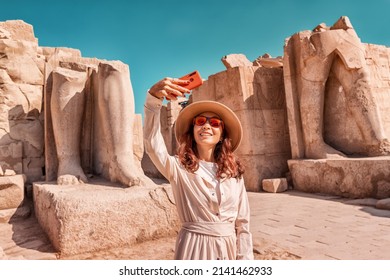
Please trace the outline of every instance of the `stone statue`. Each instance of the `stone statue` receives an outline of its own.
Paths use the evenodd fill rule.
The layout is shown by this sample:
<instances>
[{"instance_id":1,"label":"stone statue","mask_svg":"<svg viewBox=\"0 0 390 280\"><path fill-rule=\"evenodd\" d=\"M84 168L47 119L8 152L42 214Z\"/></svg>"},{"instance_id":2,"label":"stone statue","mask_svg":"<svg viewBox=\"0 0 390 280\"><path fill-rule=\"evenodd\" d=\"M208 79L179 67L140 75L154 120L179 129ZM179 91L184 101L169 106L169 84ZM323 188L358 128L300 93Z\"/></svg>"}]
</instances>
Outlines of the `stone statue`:
<instances>
[{"instance_id":1,"label":"stone statue","mask_svg":"<svg viewBox=\"0 0 390 280\"><path fill-rule=\"evenodd\" d=\"M386 155L390 153L390 144L385 135L378 107L375 98L369 70L366 62L365 49L347 17L342 17L330 28L322 23L312 31L305 31L295 34L289 38L285 47L284 70L286 93L290 120L290 132L292 146L293 158L304 158L319 159L345 156L342 151L325 143L324 138L324 104L327 82L330 75L336 78L341 86L344 93L348 109L354 118L366 145L361 148L361 155L372 156ZM291 131L291 121L295 122Z\"/></svg>"},{"instance_id":2,"label":"stone statue","mask_svg":"<svg viewBox=\"0 0 390 280\"><path fill-rule=\"evenodd\" d=\"M100 62L96 65L89 66L82 63L63 64L68 67L55 67L52 73L51 115L58 162L57 179L57 184L77 184L81 182L87 182L87 177L81 163L82 143L81 138L86 134L90 134L90 144L88 157L92 157L91 168L93 174L97 174L113 182L119 182L127 186L140 185L141 165L134 160L133 145L134 98L127 65L114 60L114 62ZM92 111L90 124L92 128L87 127L84 122L88 118L85 113L88 94L90 94L89 105Z\"/></svg>"},{"instance_id":3,"label":"stone statue","mask_svg":"<svg viewBox=\"0 0 390 280\"><path fill-rule=\"evenodd\" d=\"M80 158L80 145L82 122L85 103L85 96L84 91L85 83L88 77L86 72L81 72L60 68L53 72L53 93L51 101L52 115L52 120L58 160L58 184L75 184L80 180L87 183L87 178L82 169Z\"/></svg>"}]
</instances>

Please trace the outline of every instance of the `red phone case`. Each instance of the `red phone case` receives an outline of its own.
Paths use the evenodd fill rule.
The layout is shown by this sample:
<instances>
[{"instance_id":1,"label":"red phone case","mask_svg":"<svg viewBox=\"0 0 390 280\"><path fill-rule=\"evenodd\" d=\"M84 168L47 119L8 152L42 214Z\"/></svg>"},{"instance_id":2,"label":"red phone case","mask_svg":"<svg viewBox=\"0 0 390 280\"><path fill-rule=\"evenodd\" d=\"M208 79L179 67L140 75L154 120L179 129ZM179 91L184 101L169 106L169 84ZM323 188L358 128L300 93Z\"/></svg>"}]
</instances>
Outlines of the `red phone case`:
<instances>
[{"instance_id":1,"label":"red phone case","mask_svg":"<svg viewBox=\"0 0 390 280\"><path fill-rule=\"evenodd\" d=\"M184 87L191 90L203 84L203 81L198 71L194 71L178 79L185 80L190 80L190 82L188 85L182 86Z\"/></svg>"}]
</instances>

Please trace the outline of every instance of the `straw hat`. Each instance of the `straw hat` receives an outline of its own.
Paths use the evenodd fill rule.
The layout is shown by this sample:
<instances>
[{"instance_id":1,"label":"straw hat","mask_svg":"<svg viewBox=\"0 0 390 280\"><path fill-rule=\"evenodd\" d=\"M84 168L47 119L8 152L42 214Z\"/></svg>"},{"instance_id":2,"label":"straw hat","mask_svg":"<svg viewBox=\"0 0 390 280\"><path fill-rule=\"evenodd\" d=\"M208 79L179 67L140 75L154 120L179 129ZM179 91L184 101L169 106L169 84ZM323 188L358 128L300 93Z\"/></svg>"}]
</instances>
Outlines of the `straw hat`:
<instances>
[{"instance_id":1,"label":"straw hat","mask_svg":"<svg viewBox=\"0 0 390 280\"><path fill-rule=\"evenodd\" d=\"M218 102L214 101L198 101L190 104L180 111L176 121L175 128L175 136L178 141L182 135L188 131L191 126L194 117L204 112L212 112L216 114L223 120L225 128L232 143L232 151L236 150L239 145L241 141L243 132L241 124L237 116L231 109L224 105Z\"/></svg>"}]
</instances>

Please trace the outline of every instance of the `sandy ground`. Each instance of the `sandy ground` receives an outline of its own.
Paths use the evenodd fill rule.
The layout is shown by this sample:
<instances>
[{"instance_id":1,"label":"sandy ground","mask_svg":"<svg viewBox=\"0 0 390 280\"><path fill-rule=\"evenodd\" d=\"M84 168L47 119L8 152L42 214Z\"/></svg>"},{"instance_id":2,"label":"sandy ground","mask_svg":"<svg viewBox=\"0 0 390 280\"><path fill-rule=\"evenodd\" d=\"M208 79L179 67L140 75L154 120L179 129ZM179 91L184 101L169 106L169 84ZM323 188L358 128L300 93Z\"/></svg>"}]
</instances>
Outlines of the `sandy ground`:
<instances>
[{"instance_id":1,"label":"sandy ground","mask_svg":"<svg viewBox=\"0 0 390 280\"><path fill-rule=\"evenodd\" d=\"M81 254L68 257L58 257L61 259L82 259L105 260L119 260L123 259L134 260L169 260L173 259L175 242L175 237L167 237L141 243L135 245L130 248L121 248L111 249L99 252ZM262 260L271 260L294 259L299 259L299 257L292 254L276 246L277 245L267 244L264 240L261 242L255 242L254 247L254 253L255 259Z\"/></svg>"},{"instance_id":2,"label":"sandy ground","mask_svg":"<svg viewBox=\"0 0 390 280\"><path fill-rule=\"evenodd\" d=\"M70 256L61 256L56 253L45 233L43 232L34 215L29 216L31 217L14 219L7 223L0 223L0 259L6 259L45 260L49 259L80 260L173 260L175 242L176 236L168 237L152 240L126 247L116 248ZM263 260L280 259L299 259L299 257L265 240L254 239L254 253L255 259Z\"/></svg>"}]
</instances>

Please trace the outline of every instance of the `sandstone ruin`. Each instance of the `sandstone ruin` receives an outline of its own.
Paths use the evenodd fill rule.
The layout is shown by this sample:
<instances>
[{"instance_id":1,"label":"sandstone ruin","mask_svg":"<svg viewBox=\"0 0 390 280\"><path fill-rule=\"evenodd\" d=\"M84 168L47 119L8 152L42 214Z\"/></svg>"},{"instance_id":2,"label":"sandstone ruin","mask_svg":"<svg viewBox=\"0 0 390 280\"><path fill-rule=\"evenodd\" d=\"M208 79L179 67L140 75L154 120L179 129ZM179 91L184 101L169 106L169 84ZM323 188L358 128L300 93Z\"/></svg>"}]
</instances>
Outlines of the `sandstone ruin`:
<instances>
[{"instance_id":1,"label":"sandstone ruin","mask_svg":"<svg viewBox=\"0 0 390 280\"><path fill-rule=\"evenodd\" d=\"M0 222L6 222L12 217L29 215L31 209L24 203L27 188L32 185L35 215L56 249L64 256L126 245L176 232L179 225L169 185L153 183L161 176L143 152L141 116L134 113L134 98L128 66L122 62L82 57L78 50L66 48L40 47L34 35L32 26L22 21L0 22L0 182ZM318 192L352 198L390 198L390 121L389 117L390 103L388 95L390 91L390 48L361 42L348 18L342 17L330 27L322 24L309 31L300 31L285 40L284 56L273 58L267 53L250 62L243 54L229 54L221 59L227 70L209 76L202 86L193 91L188 102L210 99L222 102L235 111L242 123L245 135L237 153L246 166L245 180L248 191L279 192L291 188L307 192ZM169 152L175 154L176 144L173 128L184 99L167 103L162 109L161 121L164 138Z\"/></svg>"},{"instance_id":2,"label":"sandstone ruin","mask_svg":"<svg viewBox=\"0 0 390 280\"><path fill-rule=\"evenodd\" d=\"M0 216L5 222L22 213L20 209L24 207L25 186L33 184L32 192L35 215L57 251L64 255L69 255L125 245L174 233L179 225L169 186L157 185L145 175L141 167L143 148L141 116L134 114L134 99L128 66L118 61L109 61L92 58L83 58L77 49L40 47L34 35L32 26L21 21L8 21L0 24L1 68L1 111L0 164L3 171L0 178Z\"/></svg>"},{"instance_id":3,"label":"sandstone ruin","mask_svg":"<svg viewBox=\"0 0 390 280\"><path fill-rule=\"evenodd\" d=\"M389 159L390 148L388 138L390 127L388 117L389 103L387 94L390 90L390 49L384 46L361 43L352 25L347 17L341 17L333 26L319 25L312 30L299 32L286 39L283 57L272 58L268 53L251 62L242 54L233 54L223 57L222 61L228 70L210 76L201 87L193 91L189 102L205 99L216 100L226 104L236 112L242 123L246 134L237 152L248 167L245 176L247 189L251 191L264 190L263 181L286 177L293 188L300 191L325 193L352 198L372 197L382 199L390 196L390 165ZM168 117L161 123L175 125L171 118L181 108L177 103L168 105L165 110ZM170 133L171 129L167 129L165 133Z\"/></svg>"}]
</instances>

